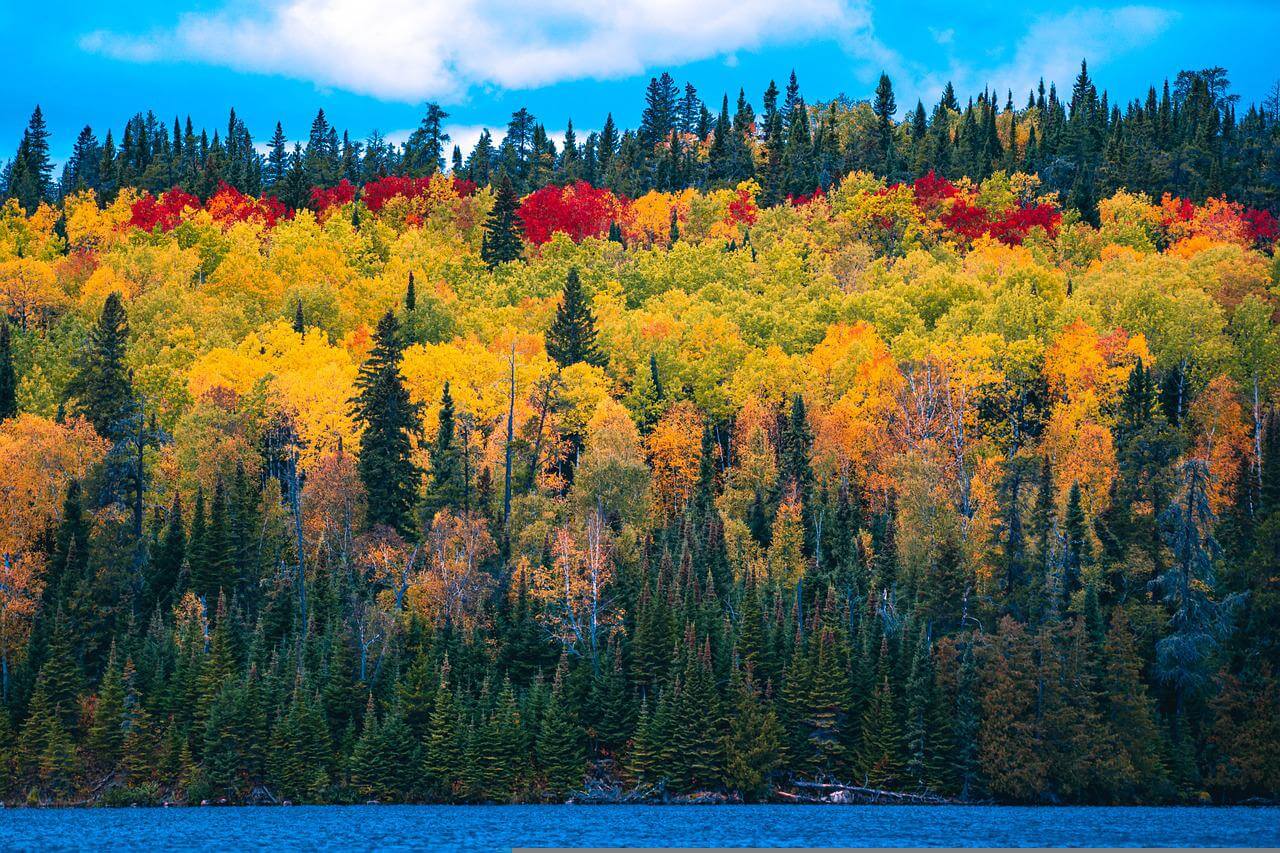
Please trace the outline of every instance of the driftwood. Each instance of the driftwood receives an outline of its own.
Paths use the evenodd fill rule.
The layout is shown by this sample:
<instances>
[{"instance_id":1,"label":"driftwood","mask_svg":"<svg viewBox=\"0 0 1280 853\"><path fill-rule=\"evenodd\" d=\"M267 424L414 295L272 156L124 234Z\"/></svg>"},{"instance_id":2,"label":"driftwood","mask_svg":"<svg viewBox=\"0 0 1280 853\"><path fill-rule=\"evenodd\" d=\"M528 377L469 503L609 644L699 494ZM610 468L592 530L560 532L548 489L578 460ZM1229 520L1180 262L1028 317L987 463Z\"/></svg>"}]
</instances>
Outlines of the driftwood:
<instances>
[{"instance_id":1,"label":"driftwood","mask_svg":"<svg viewBox=\"0 0 1280 853\"><path fill-rule=\"evenodd\" d=\"M781 802L804 803L855 804L949 805L960 804L958 800L927 793L912 793L833 783L793 780L788 786L800 790L796 792L779 789L774 794Z\"/></svg>"}]
</instances>

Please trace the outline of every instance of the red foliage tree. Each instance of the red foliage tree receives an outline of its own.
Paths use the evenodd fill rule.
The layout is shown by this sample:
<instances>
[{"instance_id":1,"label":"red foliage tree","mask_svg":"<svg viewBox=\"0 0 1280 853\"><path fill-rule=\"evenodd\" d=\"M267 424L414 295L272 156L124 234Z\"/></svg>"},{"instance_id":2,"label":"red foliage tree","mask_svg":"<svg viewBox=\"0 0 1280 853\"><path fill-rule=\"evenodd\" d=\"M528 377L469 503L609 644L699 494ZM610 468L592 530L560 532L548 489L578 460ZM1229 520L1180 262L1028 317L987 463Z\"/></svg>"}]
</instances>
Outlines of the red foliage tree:
<instances>
[{"instance_id":1,"label":"red foliage tree","mask_svg":"<svg viewBox=\"0 0 1280 853\"><path fill-rule=\"evenodd\" d=\"M323 217L330 209L343 206L353 201L356 194L356 187L344 178L336 186L327 188L316 186L310 189L310 202L313 209Z\"/></svg>"},{"instance_id":2,"label":"red foliage tree","mask_svg":"<svg viewBox=\"0 0 1280 853\"><path fill-rule=\"evenodd\" d=\"M274 196L259 198L247 195L223 181L204 207L216 221L225 225L253 220L259 220L268 227L273 227L277 221L290 217L293 213Z\"/></svg>"},{"instance_id":3,"label":"red foliage tree","mask_svg":"<svg viewBox=\"0 0 1280 853\"><path fill-rule=\"evenodd\" d=\"M522 224L526 240L535 245L545 244L556 231L565 233L576 243L588 237L605 237L611 223L623 220L625 202L606 189L596 188L583 181L565 187L548 186L531 193L522 202L517 212Z\"/></svg>"},{"instance_id":4,"label":"red foliage tree","mask_svg":"<svg viewBox=\"0 0 1280 853\"><path fill-rule=\"evenodd\" d=\"M1265 248L1274 244L1280 235L1280 225L1273 214L1268 211L1250 208L1241 215L1249 230L1250 235L1258 246Z\"/></svg>"},{"instance_id":5,"label":"red foliage tree","mask_svg":"<svg viewBox=\"0 0 1280 853\"><path fill-rule=\"evenodd\" d=\"M374 213L378 212L392 199L399 196L410 198L417 198L429 196L431 192L431 181L429 177L416 178L393 175L365 184L361 196L367 208Z\"/></svg>"},{"instance_id":6,"label":"red foliage tree","mask_svg":"<svg viewBox=\"0 0 1280 853\"><path fill-rule=\"evenodd\" d=\"M158 227L163 232L171 231L180 224L183 214L187 209L196 210L200 208L200 199L175 187L156 197L147 193L132 204L129 225L147 231L152 231Z\"/></svg>"},{"instance_id":7,"label":"red foliage tree","mask_svg":"<svg viewBox=\"0 0 1280 853\"><path fill-rule=\"evenodd\" d=\"M739 190L736 199L731 202L728 207L727 223L731 225L744 225L749 226L754 225L758 217L759 210L754 200L749 192L745 190Z\"/></svg>"},{"instance_id":8,"label":"red foliage tree","mask_svg":"<svg viewBox=\"0 0 1280 853\"><path fill-rule=\"evenodd\" d=\"M927 213L937 211L944 200L954 198L958 193L957 188L947 179L938 177L932 169L925 175L917 179L912 185L916 206Z\"/></svg>"},{"instance_id":9,"label":"red foliage tree","mask_svg":"<svg viewBox=\"0 0 1280 853\"><path fill-rule=\"evenodd\" d=\"M971 241L986 233L991 225L987 210L979 205L971 205L963 196L955 196L952 201L950 207L937 218L949 230L966 241Z\"/></svg>"},{"instance_id":10,"label":"red foliage tree","mask_svg":"<svg viewBox=\"0 0 1280 853\"><path fill-rule=\"evenodd\" d=\"M804 206L818 199L825 197L825 193L820 186L814 189L811 193L792 196L788 196L788 201L795 207L799 207Z\"/></svg>"},{"instance_id":11,"label":"red foliage tree","mask_svg":"<svg viewBox=\"0 0 1280 853\"><path fill-rule=\"evenodd\" d=\"M461 198L466 198L474 195L479 186L474 181L454 176L452 180L454 192Z\"/></svg>"},{"instance_id":12,"label":"red foliage tree","mask_svg":"<svg viewBox=\"0 0 1280 853\"><path fill-rule=\"evenodd\" d=\"M988 232L992 237L1010 245L1020 245L1031 230L1036 227L1043 228L1050 238L1054 237L1061 223L1062 215L1052 205L1041 203L1033 206L1013 208L1007 211L997 220L990 225Z\"/></svg>"}]
</instances>

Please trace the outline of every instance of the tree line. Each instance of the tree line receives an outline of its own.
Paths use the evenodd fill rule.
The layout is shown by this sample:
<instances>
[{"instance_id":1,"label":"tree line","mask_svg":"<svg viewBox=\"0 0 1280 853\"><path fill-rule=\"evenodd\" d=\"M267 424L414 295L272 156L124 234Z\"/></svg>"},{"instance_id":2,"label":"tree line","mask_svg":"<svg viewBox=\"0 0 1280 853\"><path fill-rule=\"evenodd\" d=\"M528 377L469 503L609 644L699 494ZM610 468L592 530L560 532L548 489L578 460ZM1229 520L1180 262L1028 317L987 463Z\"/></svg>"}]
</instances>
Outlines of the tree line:
<instances>
[{"instance_id":1,"label":"tree line","mask_svg":"<svg viewBox=\"0 0 1280 853\"><path fill-rule=\"evenodd\" d=\"M1097 89L1084 62L1066 97L1043 81L1025 96L985 90L962 102L949 82L935 105L898 106L890 79L882 75L871 99L858 100L842 95L808 103L793 71L784 89L771 82L756 109L744 91L709 107L690 83L681 89L668 72L649 80L639 127L624 130L608 115L602 127L579 140L570 119L559 147L534 115L522 107L513 113L500 141L486 128L470 153L449 146L448 113L432 102L408 139L397 147L375 131L363 142L338 129L320 109L305 138L292 141L278 122L260 155L247 125L231 110L226 128L200 129L175 117L171 126L150 111L130 117L117 139L110 129L102 138L88 125L78 135L59 176L55 176L44 116L37 106L0 180L0 189L32 211L37 203L87 188L106 200L126 186L158 193L176 187L205 199L224 183L252 196L270 192L292 209L308 206L312 187L330 188L345 180L357 187L391 175L427 176L444 170L483 186L508 178L519 196L545 185L584 181L633 198L652 190L710 189L757 179L765 205L830 189L846 173L865 170L897 183L929 174L982 180L997 170L1035 172L1072 207L1096 222L1096 202L1121 188L1157 195L1167 192L1197 200L1225 194L1249 206L1274 211L1280 203L1275 177L1280 89L1240 114L1226 69L1186 70L1124 103Z\"/></svg>"},{"instance_id":2,"label":"tree line","mask_svg":"<svg viewBox=\"0 0 1280 853\"><path fill-rule=\"evenodd\" d=\"M1237 202L1120 190L1097 200L1095 223L1026 171L951 180L932 169L912 182L855 170L819 192L767 204L768 179L623 197L583 181L528 190L511 173L478 190L456 175L394 175L288 215L229 184L211 194L77 191L30 209L10 198L0 210L0 798L33 803L291 799L295 802L558 802L588 786L765 800L794 780L831 780L980 801L1051 803L1239 802L1274 799L1280 789L1280 584L1280 362L1274 220ZM908 130L892 124L886 151L906 163Z\"/></svg>"}]
</instances>

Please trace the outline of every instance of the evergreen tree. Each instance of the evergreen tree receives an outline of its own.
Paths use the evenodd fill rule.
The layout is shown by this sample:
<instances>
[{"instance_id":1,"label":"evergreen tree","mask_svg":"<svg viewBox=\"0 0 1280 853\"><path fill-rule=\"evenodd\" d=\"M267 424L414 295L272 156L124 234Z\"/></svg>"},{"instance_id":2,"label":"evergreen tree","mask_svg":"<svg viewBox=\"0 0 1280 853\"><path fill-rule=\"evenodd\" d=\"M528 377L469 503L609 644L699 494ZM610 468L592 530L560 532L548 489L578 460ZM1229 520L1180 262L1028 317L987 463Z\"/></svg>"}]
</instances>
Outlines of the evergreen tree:
<instances>
[{"instance_id":1,"label":"evergreen tree","mask_svg":"<svg viewBox=\"0 0 1280 853\"><path fill-rule=\"evenodd\" d=\"M417 427L417 406L411 402L400 373L402 345L398 323L393 312L388 311L379 322L370 354L360 369L356 382L358 394L353 401L355 415L364 428L358 469L367 494L369 523L387 525L405 535L411 535L413 528L413 510L417 503L420 473L412 458L412 436Z\"/></svg>"},{"instance_id":2,"label":"evergreen tree","mask_svg":"<svg viewBox=\"0 0 1280 853\"><path fill-rule=\"evenodd\" d=\"M877 84L872 107L877 120L877 131L880 162L879 168L889 181L893 181L897 166L895 159L893 117L897 110L896 101L890 80L886 74L882 73Z\"/></svg>"},{"instance_id":3,"label":"evergreen tree","mask_svg":"<svg viewBox=\"0 0 1280 853\"><path fill-rule=\"evenodd\" d=\"M125 711L125 688L122 669L113 644L94 708L94 716L88 735L88 748L100 768L109 772L115 769L121 757L125 735L124 719Z\"/></svg>"},{"instance_id":4,"label":"evergreen tree","mask_svg":"<svg viewBox=\"0 0 1280 853\"><path fill-rule=\"evenodd\" d=\"M468 501L468 485L464 468L463 451L455 434L455 411L448 381L443 386L436 436L430 448L430 487L428 499L425 506L427 527L437 511L444 509L464 510Z\"/></svg>"},{"instance_id":5,"label":"evergreen tree","mask_svg":"<svg viewBox=\"0 0 1280 853\"><path fill-rule=\"evenodd\" d=\"M105 301L97 323L90 331L77 363L76 370L67 386L67 395L100 435L117 441L122 439L129 419L135 411L131 373L125 362L128 331L128 324L120 293L112 292Z\"/></svg>"},{"instance_id":6,"label":"evergreen tree","mask_svg":"<svg viewBox=\"0 0 1280 853\"><path fill-rule=\"evenodd\" d=\"M563 680L561 671L554 682L550 700L544 712L538 733L536 750L538 763L546 780L547 793L553 797L561 798L581 787L585 768L582 731L567 709Z\"/></svg>"},{"instance_id":7,"label":"evergreen tree","mask_svg":"<svg viewBox=\"0 0 1280 853\"><path fill-rule=\"evenodd\" d=\"M459 717L453 693L447 682L449 669L447 658L441 670L441 680L436 692L423 750L423 767L429 787L435 796L447 799L451 797L455 781L461 773L462 747L459 728Z\"/></svg>"},{"instance_id":8,"label":"evergreen tree","mask_svg":"<svg viewBox=\"0 0 1280 853\"><path fill-rule=\"evenodd\" d=\"M444 156L446 143L450 140L449 134L443 130L443 122L450 115L434 102L428 102L425 115L419 126L410 136L405 145L402 167L406 173L415 176L428 176L443 171L445 164Z\"/></svg>"},{"instance_id":9,"label":"evergreen tree","mask_svg":"<svg viewBox=\"0 0 1280 853\"><path fill-rule=\"evenodd\" d=\"M509 178L504 174L497 184L494 206L485 225L481 253L482 258L492 270L502 263L517 260L522 256L523 245L516 214L518 199Z\"/></svg>"},{"instance_id":10,"label":"evergreen tree","mask_svg":"<svg viewBox=\"0 0 1280 853\"><path fill-rule=\"evenodd\" d=\"M876 670L875 685L863 717L861 768L868 786L880 788L894 788L902 779L901 732L890 676L889 648L887 638L883 638Z\"/></svg>"},{"instance_id":11,"label":"evergreen tree","mask_svg":"<svg viewBox=\"0 0 1280 853\"><path fill-rule=\"evenodd\" d=\"M605 365L606 357L597 347L595 321L581 285L580 277L576 268L571 268L567 275L562 297L551 326L546 335L546 347L549 356L562 368L580 362L601 366Z\"/></svg>"},{"instance_id":12,"label":"evergreen tree","mask_svg":"<svg viewBox=\"0 0 1280 853\"><path fill-rule=\"evenodd\" d=\"M784 733L776 714L770 704L761 697L749 670L744 672L735 667L729 690L732 711L729 720L729 730L726 736L724 785L731 791L735 791L747 802L765 801L771 793L771 784L776 774L785 769L786 754L783 742Z\"/></svg>"}]
</instances>

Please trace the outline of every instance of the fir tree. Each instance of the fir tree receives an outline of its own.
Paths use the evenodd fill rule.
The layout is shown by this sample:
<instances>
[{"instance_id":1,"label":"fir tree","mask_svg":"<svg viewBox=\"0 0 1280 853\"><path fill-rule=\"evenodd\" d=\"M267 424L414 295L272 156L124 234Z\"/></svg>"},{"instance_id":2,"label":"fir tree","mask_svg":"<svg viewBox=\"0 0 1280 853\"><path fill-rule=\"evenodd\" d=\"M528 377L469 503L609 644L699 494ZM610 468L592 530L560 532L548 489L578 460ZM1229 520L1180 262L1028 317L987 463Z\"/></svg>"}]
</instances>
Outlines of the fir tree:
<instances>
[{"instance_id":1,"label":"fir tree","mask_svg":"<svg viewBox=\"0 0 1280 853\"><path fill-rule=\"evenodd\" d=\"M890 676L889 650L887 637L882 640L876 672L875 685L863 717L861 768L867 785L878 788L894 788L902 778L901 741L901 731Z\"/></svg>"}]
</instances>

